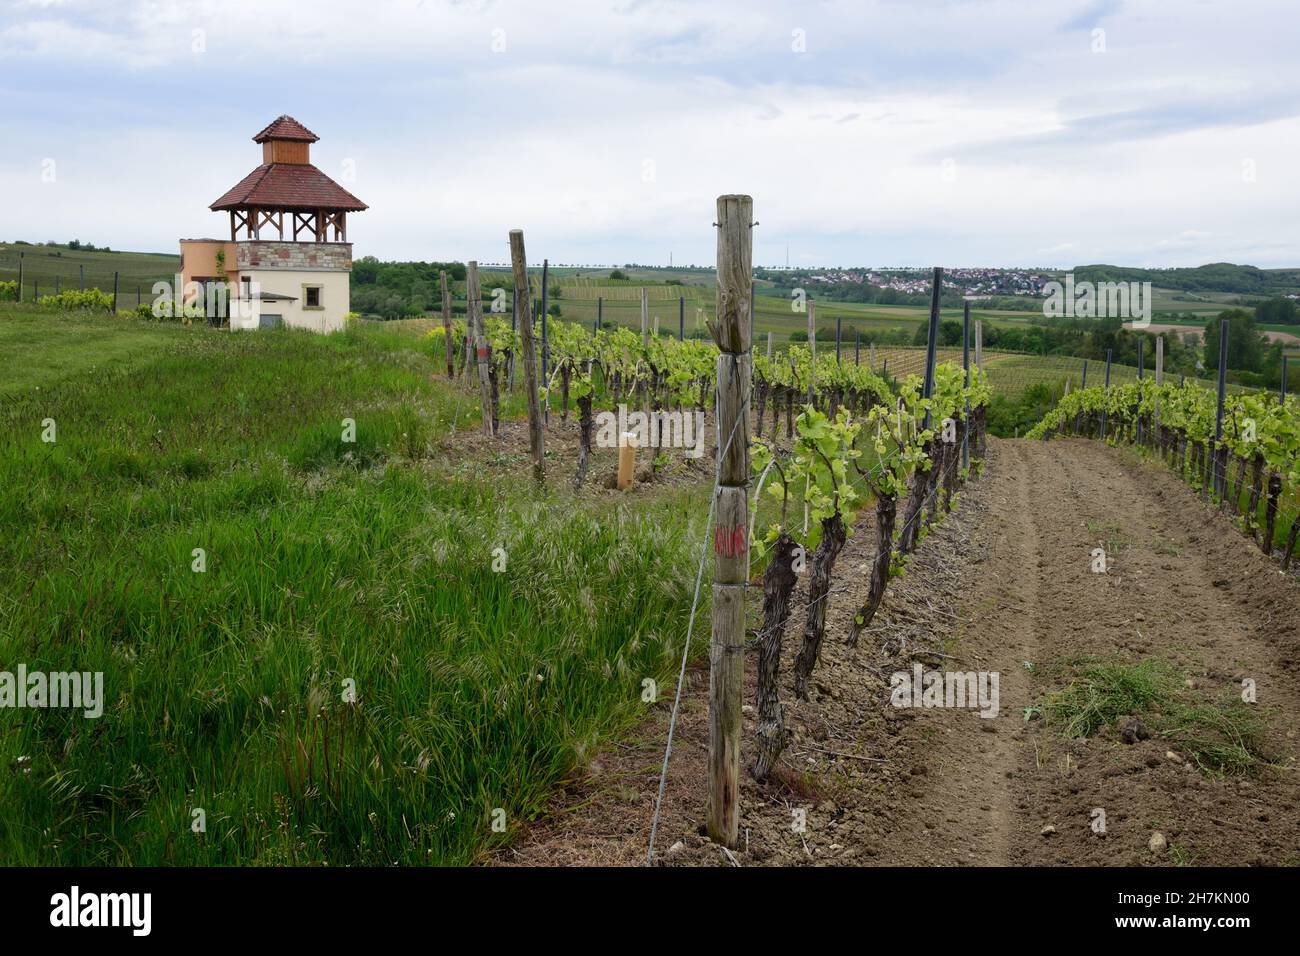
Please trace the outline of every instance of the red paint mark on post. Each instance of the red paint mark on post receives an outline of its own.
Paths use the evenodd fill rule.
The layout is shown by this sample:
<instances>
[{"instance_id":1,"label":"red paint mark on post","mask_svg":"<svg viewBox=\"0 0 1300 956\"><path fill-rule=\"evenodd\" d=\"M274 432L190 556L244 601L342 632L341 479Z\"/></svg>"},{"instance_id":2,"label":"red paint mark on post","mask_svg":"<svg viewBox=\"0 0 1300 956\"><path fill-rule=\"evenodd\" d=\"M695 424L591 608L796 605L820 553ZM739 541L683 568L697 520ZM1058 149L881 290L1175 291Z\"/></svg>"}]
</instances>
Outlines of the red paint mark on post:
<instances>
[{"instance_id":1,"label":"red paint mark on post","mask_svg":"<svg viewBox=\"0 0 1300 956\"><path fill-rule=\"evenodd\" d=\"M729 558L734 558L745 553L747 549L747 528L743 524L734 526L719 525L715 528L714 545L715 554Z\"/></svg>"}]
</instances>

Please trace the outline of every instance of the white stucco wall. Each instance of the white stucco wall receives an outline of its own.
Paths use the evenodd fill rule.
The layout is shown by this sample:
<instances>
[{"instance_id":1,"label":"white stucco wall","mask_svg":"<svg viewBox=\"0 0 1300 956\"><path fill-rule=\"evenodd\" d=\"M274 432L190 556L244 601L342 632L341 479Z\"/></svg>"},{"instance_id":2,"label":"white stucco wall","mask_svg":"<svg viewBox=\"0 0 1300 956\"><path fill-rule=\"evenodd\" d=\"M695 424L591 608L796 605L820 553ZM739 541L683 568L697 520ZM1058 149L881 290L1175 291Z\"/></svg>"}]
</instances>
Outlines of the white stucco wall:
<instances>
[{"instance_id":1,"label":"white stucco wall","mask_svg":"<svg viewBox=\"0 0 1300 956\"><path fill-rule=\"evenodd\" d=\"M241 303L231 302L231 329L256 329L259 325L259 315L276 314L281 315L285 326L306 329L323 333L341 330L345 324L345 316L350 310L350 273L338 271L274 270L241 269L239 276L240 283L247 278L264 293L273 293L292 296L292 300L266 301L257 302L256 314L246 317L235 314ZM306 284L321 286L321 309L305 308L305 288Z\"/></svg>"}]
</instances>

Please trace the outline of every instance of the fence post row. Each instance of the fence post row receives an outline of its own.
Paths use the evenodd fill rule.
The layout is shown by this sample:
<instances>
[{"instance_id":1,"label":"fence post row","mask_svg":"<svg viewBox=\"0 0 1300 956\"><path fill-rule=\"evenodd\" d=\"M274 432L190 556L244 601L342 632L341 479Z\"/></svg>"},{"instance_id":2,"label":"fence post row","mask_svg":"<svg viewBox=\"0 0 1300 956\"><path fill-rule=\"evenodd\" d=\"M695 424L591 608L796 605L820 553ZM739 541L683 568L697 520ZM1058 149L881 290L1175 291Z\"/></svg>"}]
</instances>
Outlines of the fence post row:
<instances>
[{"instance_id":1,"label":"fence post row","mask_svg":"<svg viewBox=\"0 0 1300 956\"><path fill-rule=\"evenodd\" d=\"M740 744L743 685L746 586L748 578L748 519L747 486L750 469L748 403L752 384L751 329L745 313L752 308L752 200L750 196L724 195L717 199L717 261L716 320L712 329L718 349L716 399L718 430L718 483L715 495L715 566L710 653L708 785L706 828L712 840L730 849L738 845Z\"/></svg>"}]
</instances>

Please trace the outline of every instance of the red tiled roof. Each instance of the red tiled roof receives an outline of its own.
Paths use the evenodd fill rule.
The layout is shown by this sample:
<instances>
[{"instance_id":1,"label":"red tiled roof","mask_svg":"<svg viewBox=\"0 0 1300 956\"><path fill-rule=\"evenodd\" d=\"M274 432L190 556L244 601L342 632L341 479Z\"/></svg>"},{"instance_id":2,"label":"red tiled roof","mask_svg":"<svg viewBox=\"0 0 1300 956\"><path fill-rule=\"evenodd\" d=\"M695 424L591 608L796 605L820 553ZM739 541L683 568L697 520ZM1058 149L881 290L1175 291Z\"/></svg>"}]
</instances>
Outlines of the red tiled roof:
<instances>
[{"instance_id":1,"label":"red tiled roof","mask_svg":"<svg viewBox=\"0 0 1300 956\"><path fill-rule=\"evenodd\" d=\"M318 141L319 137L293 118L287 115L281 115L253 138L254 143L260 143L272 139L312 142Z\"/></svg>"},{"instance_id":2,"label":"red tiled roof","mask_svg":"<svg viewBox=\"0 0 1300 956\"><path fill-rule=\"evenodd\" d=\"M271 208L306 210L325 209L329 210L360 211L369 207L311 164L262 164L212 204L209 208L215 211L246 208L251 206Z\"/></svg>"}]
</instances>

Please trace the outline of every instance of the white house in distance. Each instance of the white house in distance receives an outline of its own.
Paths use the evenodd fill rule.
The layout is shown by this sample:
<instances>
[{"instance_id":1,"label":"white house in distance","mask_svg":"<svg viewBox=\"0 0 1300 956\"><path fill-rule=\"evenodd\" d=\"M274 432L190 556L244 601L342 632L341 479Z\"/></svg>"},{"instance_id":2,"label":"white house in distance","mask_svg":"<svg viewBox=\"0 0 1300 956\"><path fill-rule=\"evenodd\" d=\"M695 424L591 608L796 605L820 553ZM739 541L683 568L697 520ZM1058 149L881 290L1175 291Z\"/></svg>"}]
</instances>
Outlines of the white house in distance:
<instances>
[{"instance_id":1,"label":"white house in distance","mask_svg":"<svg viewBox=\"0 0 1300 956\"><path fill-rule=\"evenodd\" d=\"M230 302L231 328L252 328L282 325L327 332L341 329L350 310L351 243L347 242L346 215L367 209L366 205L310 163L310 145L320 138L288 115L281 115L252 139L263 147L263 163L211 205L211 210L230 213L230 240L180 239L182 287L193 291L192 282L201 288L214 281L228 281L242 303Z\"/></svg>"}]
</instances>

